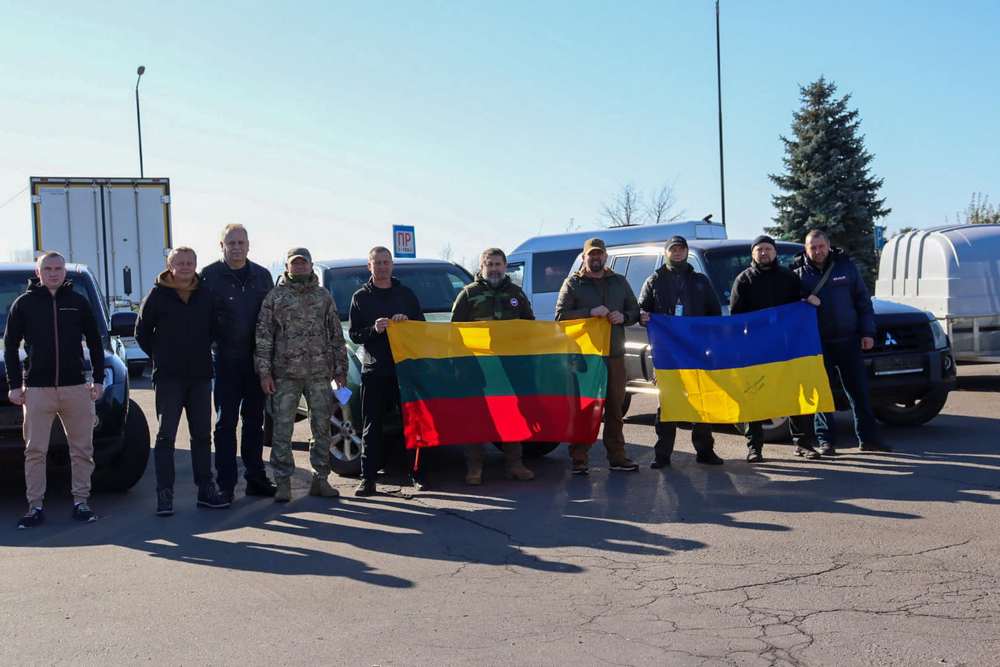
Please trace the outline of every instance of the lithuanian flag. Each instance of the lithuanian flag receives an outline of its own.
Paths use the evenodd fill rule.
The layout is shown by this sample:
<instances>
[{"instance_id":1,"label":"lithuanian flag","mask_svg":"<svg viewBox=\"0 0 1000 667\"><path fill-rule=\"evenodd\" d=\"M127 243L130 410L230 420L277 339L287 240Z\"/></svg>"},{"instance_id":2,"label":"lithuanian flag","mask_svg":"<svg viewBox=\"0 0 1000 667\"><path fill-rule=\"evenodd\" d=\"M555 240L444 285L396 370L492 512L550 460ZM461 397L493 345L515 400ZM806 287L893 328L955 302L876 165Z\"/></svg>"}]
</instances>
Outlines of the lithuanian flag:
<instances>
[{"instance_id":1,"label":"lithuanian flag","mask_svg":"<svg viewBox=\"0 0 1000 667\"><path fill-rule=\"evenodd\" d=\"M593 318L560 322L519 320L445 323L407 321L392 323L387 330L396 367L404 420L404 432L408 448L489 442L556 442L591 443L596 439L603 415L607 376L604 358L610 347L610 324L604 319Z\"/></svg>"},{"instance_id":2,"label":"lithuanian flag","mask_svg":"<svg viewBox=\"0 0 1000 667\"><path fill-rule=\"evenodd\" d=\"M800 302L754 312L726 317L677 317L653 315L648 326L656 379L659 389L661 422L736 423L834 410L834 403L823 360L815 307Z\"/></svg>"}]
</instances>

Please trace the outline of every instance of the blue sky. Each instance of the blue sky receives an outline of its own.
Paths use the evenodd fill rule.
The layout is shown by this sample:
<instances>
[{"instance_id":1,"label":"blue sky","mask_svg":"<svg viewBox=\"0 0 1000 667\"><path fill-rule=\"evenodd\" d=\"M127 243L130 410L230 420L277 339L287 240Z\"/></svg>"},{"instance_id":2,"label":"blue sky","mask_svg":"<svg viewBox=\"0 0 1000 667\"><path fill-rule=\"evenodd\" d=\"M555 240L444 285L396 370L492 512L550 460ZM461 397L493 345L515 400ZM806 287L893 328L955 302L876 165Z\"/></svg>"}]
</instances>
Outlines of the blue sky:
<instances>
[{"instance_id":1,"label":"blue sky","mask_svg":"<svg viewBox=\"0 0 1000 667\"><path fill-rule=\"evenodd\" d=\"M172 178L174 241L194 246L206 261L217 251L217 230L227 222L243 222L251 231L252 257L267 264L289 246L306 244L318 257L360 256L373 244L389 244L391 224L415 224L419 255L436 256L450 243L458 260L493 244L508 248L535 234L563 232L572 218L581 229L600 226L599 210L626 181L647 192L670 183L688 217L720 216L715 87L714 3L709 0L666 2L592 2L140 3L69 4L58 7L0 0L0 206L0 255L0 260L31 244L27 184L29 176L130 176L138 173L133 92L136 65L148 67L141 85L145 174ZM1000 201L1000 93L996 72L1000 2L750 2L722 0L722 42L728 225L731 238L755 236L772 218L770 172L781 170L781 142L799 102L797 87L824 75L852 96L891 213L889 228L936 226L965 208L973 191Z\"/></svg>"}]
</instances>

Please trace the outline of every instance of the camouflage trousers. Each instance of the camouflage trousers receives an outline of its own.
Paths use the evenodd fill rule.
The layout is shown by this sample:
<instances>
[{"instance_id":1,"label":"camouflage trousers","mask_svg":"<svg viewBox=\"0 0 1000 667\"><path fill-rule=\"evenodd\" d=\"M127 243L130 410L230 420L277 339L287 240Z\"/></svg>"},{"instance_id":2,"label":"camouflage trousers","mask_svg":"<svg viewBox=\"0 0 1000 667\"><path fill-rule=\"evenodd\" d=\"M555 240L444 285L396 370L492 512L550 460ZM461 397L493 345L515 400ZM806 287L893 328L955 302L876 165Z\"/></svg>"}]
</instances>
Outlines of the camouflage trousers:
<instances>
[{"instance_id":1,"label":"camouflage trousers","mask_svg":"<svg viewBox=\"0 0 1000 667\"><path fill-rule=\"evenodd\" d=\"M332 407L330 383L329 379L303 379L275 378L276 390L269 400L273 423L273 432L270 459L275 479L291 478L295 468L291 440L300 397L304 395L308 406L312 437L310 441L310 463L314 474L326 478L330 472L331 424L330 420Z\"/></svg>"}]
</instances>

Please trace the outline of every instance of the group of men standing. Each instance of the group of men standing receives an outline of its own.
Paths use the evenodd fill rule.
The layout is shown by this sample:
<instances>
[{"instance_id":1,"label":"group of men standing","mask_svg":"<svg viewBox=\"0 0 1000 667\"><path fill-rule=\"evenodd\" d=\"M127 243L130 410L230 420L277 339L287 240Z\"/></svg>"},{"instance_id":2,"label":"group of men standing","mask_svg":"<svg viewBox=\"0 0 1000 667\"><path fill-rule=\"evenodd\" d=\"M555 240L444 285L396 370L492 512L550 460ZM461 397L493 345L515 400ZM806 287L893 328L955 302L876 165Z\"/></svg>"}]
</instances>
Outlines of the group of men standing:
<instances>
[{"instance_id":1,"label":"group of men standing","mask_svg":"<svg viewBox=\"0 0 1000 667\"><path fill-rule=\"evenodd\" d=\"M197 254L189 247L175 247L140 309L135 338L152 360L158 430L154 450L158 515L170 516L174 509L174 445L181 414L186 413L198 506L216 509L231 506L237 482L237 426L242 421L240 445L247 494L288 502L295 468L290 441L299 404L304 396L310 412L310 495L333 497L340 494L330 485L331 387L346 387L349 366L341 319L330 291L320 284L307 248L292 248L286 255L285 269L275 285L266 269L248 260L249 238L243 225L226 225L220 239L223 258L197 273ZM48 431L57 413L66 425L73 466L74 517L84 522L97 519L88 504L93 458L92 435L93 403L102 393L103 349L89 308L66 282L65 261L59 253L46 253L37 261L37 278L13 305L5 336L11 402L25 406L26 472L29 511L18 524L23 528L41 524ZM817 307L824 357L831 382L840 382L850 399L861 450L886 451L872 412L861 351L873 346L874 318L867 290L855 265L818 229L805 238L805 250L790 269L779 265L774 239L761 235L751 244L752 264L734 280L729 312L738 314L805 300ZM595 237L584 244L581 268L565 280L556 303L556 320L603 317L611 324L603 439L610 470L632 472L640 467L626 455L622 421L626 389L625 326L648 323L653 313L672 317L721 316L721 305L709 280L689 263L687 239L677 235L665 244L663 265L647 278L637 299L625 277L610 270L605 242ZM400 405L398 381L386 331L394 322L425 319L416 294L394 277L391 251L379 245L368 253L369 280L351 297L349 337L361 346L362 478L354 495L376 494L376 477L387 456L382 430L387 416ZM506 274L506 256L500 248L484 250L475 280L459 293L452 310L452 322L535 318L528 297ZM831 414L792 418L797 455L812 458L836 454ZM678 424L657 421L653 468L669 468ZM693 423L692 438L698 464L719 465L724 461L715 453L711 425ZM507 476L524 482L535 477L523 464L521 443L503 445ZM473 443L465 447L468 485L482 484L484 445ZM747 425L747 461L763 461L763 425L758 422ZM589 474L589 443L570 445L571 474ZM265 406L274 420L270 460L274 481L267 477L262 457ZM53 314L78 311L60 338L50 342ZM93 362L93 382L84 381L79 340L85 339ZM23 339L28 343L27 390L21 388L21 367L15 352ZM215 407L215 476L212 471L211 405ZM425 489L427 479L415 470L413 484Z\"/></svg>"}]
</instances>

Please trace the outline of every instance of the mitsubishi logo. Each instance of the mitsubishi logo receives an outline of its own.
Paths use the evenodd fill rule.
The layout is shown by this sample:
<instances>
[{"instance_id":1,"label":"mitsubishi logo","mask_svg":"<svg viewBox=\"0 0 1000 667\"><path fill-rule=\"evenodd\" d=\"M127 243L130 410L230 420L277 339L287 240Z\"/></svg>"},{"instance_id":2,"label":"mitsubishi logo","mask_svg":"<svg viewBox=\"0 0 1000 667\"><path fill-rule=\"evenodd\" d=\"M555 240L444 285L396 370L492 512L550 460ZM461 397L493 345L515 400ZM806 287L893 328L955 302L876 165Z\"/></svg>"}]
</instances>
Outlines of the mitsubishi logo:
<instances>
[{"instance_id":1,"label":"mitsubishi logo","mask_svg":"<svg viewBox=\"0 0 1000 667\"><path fill-rule=\"evenodd\" d=\"M898 341L894 338L891 332L887 331L885 337L884 345L887 347L898 345Z\"/></svg>"}]
</instances>

